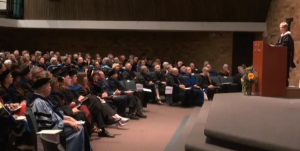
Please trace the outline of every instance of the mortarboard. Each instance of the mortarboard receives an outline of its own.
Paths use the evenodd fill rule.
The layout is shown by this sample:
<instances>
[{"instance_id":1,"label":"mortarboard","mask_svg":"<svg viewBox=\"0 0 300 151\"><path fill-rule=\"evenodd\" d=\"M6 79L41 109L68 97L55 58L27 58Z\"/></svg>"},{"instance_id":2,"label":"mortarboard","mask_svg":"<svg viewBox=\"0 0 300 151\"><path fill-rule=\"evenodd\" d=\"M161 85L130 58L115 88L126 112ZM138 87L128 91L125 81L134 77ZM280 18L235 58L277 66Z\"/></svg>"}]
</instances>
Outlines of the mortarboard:
<instances>
[{"instance_id":1,"label":"mortarboard","mask_svg":"<svg viewBox=\"0 0 300 151\"><path fill-rule=\"evenodd\" d=\"M51 78L41 78L39 79L35 82L34 83L32 86L33 89L35 90L45 85L45 84L49 83L50 79Z\"/></svg>"}]
</instances>

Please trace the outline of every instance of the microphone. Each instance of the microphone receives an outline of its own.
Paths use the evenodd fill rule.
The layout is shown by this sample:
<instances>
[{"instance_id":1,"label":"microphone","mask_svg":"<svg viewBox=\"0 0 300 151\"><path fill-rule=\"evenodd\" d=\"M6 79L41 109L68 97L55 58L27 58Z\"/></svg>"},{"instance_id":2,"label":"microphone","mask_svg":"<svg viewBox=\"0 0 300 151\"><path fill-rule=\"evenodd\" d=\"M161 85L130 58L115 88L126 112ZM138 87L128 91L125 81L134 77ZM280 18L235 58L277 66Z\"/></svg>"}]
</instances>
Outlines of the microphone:
<instances>
[{"instance_id":1,"label":"microphone","mask_svg":"<svg viewBox=\"0 0 300 151\"><path fill-rule=\"evenodd\" d=\"M275 34L270 34L272 35L268 35L264 36L262 40L264 40L270 36L272 37L273 36L278 36Z\"/></svg>"}]
</instances>

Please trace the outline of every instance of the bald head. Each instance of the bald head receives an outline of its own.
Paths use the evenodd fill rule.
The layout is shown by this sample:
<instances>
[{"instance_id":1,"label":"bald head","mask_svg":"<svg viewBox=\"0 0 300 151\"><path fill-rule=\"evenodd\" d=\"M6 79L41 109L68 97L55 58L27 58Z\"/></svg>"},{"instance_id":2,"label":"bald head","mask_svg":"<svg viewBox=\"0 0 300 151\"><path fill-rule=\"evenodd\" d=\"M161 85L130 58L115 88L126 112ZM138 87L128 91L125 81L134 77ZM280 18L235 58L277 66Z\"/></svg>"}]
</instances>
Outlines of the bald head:
<instances>
[{"instance_id":1,"label":"bald head","mask_svg":"<svg viewBox=\"0 0 300 151\"><path fill-rule=\"evenodd\" d=\"M176 68L172 68L172 75L177 76L178 76L178 69Z\"/></svg>"}]
</instances>

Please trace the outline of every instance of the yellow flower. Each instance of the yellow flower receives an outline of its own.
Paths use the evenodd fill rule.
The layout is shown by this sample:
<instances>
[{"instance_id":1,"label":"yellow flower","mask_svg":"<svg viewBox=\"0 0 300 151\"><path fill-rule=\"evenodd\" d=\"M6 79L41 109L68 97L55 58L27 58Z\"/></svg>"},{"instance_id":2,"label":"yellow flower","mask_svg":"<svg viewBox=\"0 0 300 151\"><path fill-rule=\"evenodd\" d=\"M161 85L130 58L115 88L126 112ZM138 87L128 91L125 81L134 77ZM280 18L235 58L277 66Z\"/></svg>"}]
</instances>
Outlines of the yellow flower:
<instances>
[{"instance_id":1,"label":"yellow flower","mask_svg":"<svg viewBox=\"0 0 300 151\"><path fill-rule=\"evenodd\" d=\"M253 73L249 73L248 76L249 81L250 80L254 79L254 77L255 77Z\"/></svg>"}]
</instances>

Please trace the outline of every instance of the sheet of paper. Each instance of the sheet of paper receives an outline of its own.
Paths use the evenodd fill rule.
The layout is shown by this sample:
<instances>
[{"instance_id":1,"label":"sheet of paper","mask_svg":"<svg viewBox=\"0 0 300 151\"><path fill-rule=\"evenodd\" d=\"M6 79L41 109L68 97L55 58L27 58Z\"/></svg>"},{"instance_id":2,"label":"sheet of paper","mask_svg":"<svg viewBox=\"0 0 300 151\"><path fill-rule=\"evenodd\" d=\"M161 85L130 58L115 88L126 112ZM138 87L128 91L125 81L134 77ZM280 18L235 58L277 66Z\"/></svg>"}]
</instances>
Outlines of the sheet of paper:
<instances>
[{"instance_id":1,"label":"sheet of paper","mask_svg":"<svg viewBox=\"0 0 300 151\"><path fill-rule=\"evenodd\" d=\"M185 88L185 90L191 90L190 86L189 88Z\"/></svg>"},{"instance_id":2,"label":"sheet of paper","mask_svg":"<svg viewBox=\"0 0 300 151\"><path fill-rule=\"evenodd\" d=\"M166 86L165 90L165 94L172 94L173 90L173 87L169 86Z\"/></svg>"},{"instance_id":3,"label":"sheet of paper","mask_svg":"<svg viewBox=\"0 0 300 151\"><path fill-rule=\"evenodd\" d=\"M63 130L43 130L39 132L36 133L39 134L57 134L61 132Z\"/></svg>"},{"instance_id":4,"label":"sheet of paper","mask_svg":"<svg viewBox=\"0 0 300 151\"><path fill-rule=\"evenodd\" d=\"M25 120L27 118L24 116L17 116L19 117L15 120Z\"/></svg>"},{"instance_id":5,"label":"sheet of paper","mask_svg":"<svg viewBox=\"0 0 300 151\"><path fill-rule=\"evenodd\" d=\"M76 121L77 124L81 124L81 125L86 123L84 122L86 121Z\"/></svg>"},{"instance_id":6,"label":"sheet of paper","mask_svg":"<svg viewBox=\"0 0 300 151\"><path fill-rule=\"evenodd\" d=\"M136 84L136 89L139 90L143 90L143 85L141 84Z\"/></svg>"},{"instance_id":7,"label":"sheet of paper","mask_svg":"<svg viewBox=\"0 0 300 151\"><path fill-rule=\"evenodd\" d=\"M148 92L152 92L151 89L143 88L143 91Z\"/></svg>"}]
</instances>

